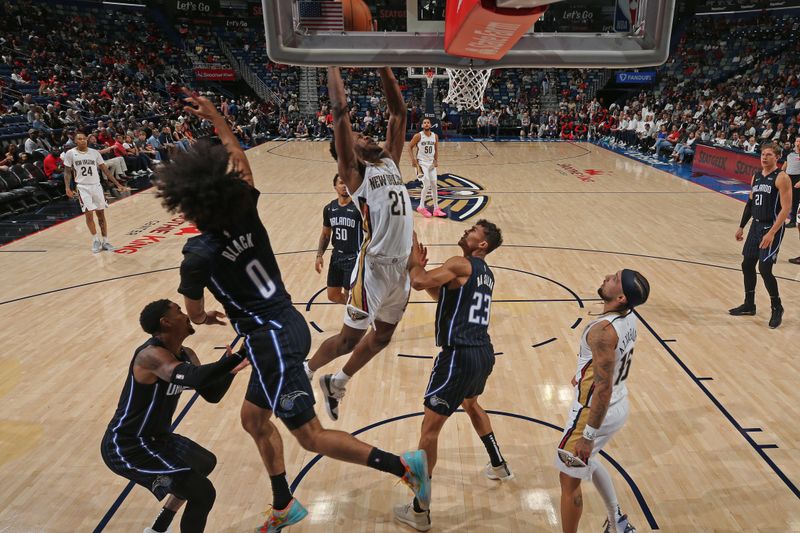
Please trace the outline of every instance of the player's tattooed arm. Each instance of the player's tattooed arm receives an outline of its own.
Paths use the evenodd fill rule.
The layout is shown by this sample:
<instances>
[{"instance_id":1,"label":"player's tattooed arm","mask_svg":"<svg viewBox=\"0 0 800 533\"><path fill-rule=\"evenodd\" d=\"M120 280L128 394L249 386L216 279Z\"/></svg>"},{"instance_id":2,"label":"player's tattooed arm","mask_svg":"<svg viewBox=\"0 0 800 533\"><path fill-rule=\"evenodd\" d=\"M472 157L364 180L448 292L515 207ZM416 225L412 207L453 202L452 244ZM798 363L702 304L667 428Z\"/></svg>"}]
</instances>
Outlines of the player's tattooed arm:
<instances>
[{"instance_id":1,"label":"player's tattooed arm","mask_svg":"<svg viewBox=\"0 0 800 533\"><path fill-rule=\"evenodd\" d=\"M613 385L613 377L615 361L615 351L618 341L616 330L611 326L609 322L603 321L592 327L587 337L587 341L592 351L592 355L594 371L594 389L589 417L586 424L596 429L601 426L609 406Z\"/></svg>"},{"instance_id":2,"label":"player's tattooed arm","mask_svg":"<svg viewBox=\"0 0 800 533\"><path fill-rule=\"evenodd\" d=\"M119 191L124 190L124 186L114 177L109 168L104 163L98 166L108 180L112 182Z\"/></svg>"},{"instance_id":3,"label":"player's tattooed arm","mask_svg":"<svg viewBox=\"0 0 800 533\"><path fill-rule=\"evenodd\" d=\"M152 384L158 379L169 382L176 366L180 363L169 351L164 348L156 346L150 346L138 353L134 362L133 369L134 377L137 382L145 384Z\"/></svg>"},{"instance_id":4,"label":"player's tattooed arm","mask_svg":"<svg viewBox=\"0 0 800 533\"><path fill-rule=\"evenodd\" d=\"M73 190L71 188L71 182L73 175L73 168L69 166L64 166L64 175L65 191L68 197L69 198L73 198L74 194Z\"/></svg>"}]
</instances>

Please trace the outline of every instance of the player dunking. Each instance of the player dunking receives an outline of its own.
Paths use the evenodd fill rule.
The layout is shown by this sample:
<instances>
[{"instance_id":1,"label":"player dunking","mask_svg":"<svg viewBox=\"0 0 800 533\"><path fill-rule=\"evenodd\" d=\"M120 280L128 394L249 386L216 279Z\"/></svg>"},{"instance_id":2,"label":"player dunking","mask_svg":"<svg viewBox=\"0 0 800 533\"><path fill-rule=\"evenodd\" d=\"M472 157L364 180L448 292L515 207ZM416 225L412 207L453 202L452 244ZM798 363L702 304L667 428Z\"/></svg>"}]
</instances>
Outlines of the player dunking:
<instances>
[{"instance_id":1,"label":"player dunking","mask_svg":"<svg viewBox=\"0 0 800 533\"><path fill-rule=\"evenodd\" d=\"M351 291L340 333L325 340L305 367L310 377L318 369L338 357L352 351L352 356L336 375L323 375L319 382L325 395L327 411L335 421L339 415L339 403L349 379L389 343L407 304L410 288L406 264L411 249L413 226L410 201L397 164L403 151L406 119L406 106L396 79L388 67L379 70L390 113L385 146L381 147L371 138L352 131L347 108L343 83L339 69L331 66L328 70L328 88L334 116L334 139L331 143L331 151L338 164L339 174L361 212L364 236L351 282ZM371 324L374 329L364 335Z\"/></svg>"},{"instance_id":2,"label":"player dunking","mask_svg":"<svg viewBox=\"0 0 800 533\"><path fill-rule=\"evenodd\" d=\"M355 265L357 253L361 243L361 220L358 209L353 203L341 178L336 174L333 179L333 184L337 194L337 199L331 201L323 210L323 226L319 241L315 265L316 273L321 273L323 266L323 255L332 238L333 249L327 275L327 296L330 302L346 304L348 298L352 271Z\"/></svg>"},{"instance_id":3,"label":"player dunking","mask_svg":"<svg viewBox=\"0 0 800 533\"><path fill-rule=\"evenodd\" d=\"M571 382L575 389L575 397L556 456L556 466L560 471L562 533L577 533L582 510L581 480L591 480L603 499L607 510L607 520L604 526L604 533L635 533L635 529L621 512L611 478L607 470L596 458L597 454L626 422L629 410L626 382L632 361L637 333L637 320L632 308L646 303L651 288L646 278L636 271L625 269L605 277L598 293L604 302L602 315L588 324L581 337L577 369Z\"/></svg>"},{"instance_id":4,"label":"player dunking","mask_svg":"<svg viewBox=\"0 0 800 533\"><path fill-rule=\"evenodd\" d=\"M486 468L486 475L492 480L509 480L514 477L499 450L488 415L477 402L496 361L488 331L489 317L495 277L485 261L486 256L503 243L501 232L495 225L485 220L480 220L465 232L458 243L464 254L449 259L440 267L426 272L427 250L415 241L408 264L412 286L415 290L426 290L432 298L438 301L435 326L436 344L442 348L434 364L424 398L424 412L419 447L427 452L429 473L433 471L437 458L438 437L447 419L460 407L464 408L489 455L490 462ZM415 499L412 503L395 507L395 518L421 531L426 531L431 528L430 512L423 509Z\"/></svg>"},{"instance_id":5,"label":"player dunking","mask_svg":"<svg viewBox=\"0 0 800 533\"><path fill-rule=\"evenodd\" d=\"M203 398L212 403L219 402L229 387L235 374L248 363L242 356L228 352L226 357L214 363L201 365L194 351L182 344L194 331L188 316L176 304L168 300L158 300L146 305L140 315L140 326L152 337L137 349L129 366L125 386L120 396L117 409L103 437L101 451L102 459L112 471L148 489L160 500L169 495L168 499L152 527L145 529L145 533L167 531L175 514L183 503L188 503L180 524L183 533L202 532L215 500L215 490L208 476L217 464L214 454L187 438L171 432L172 419L183 389L195 388Z\"/></svg>"},{"instance_id":6,"label":"player dunking","mask_svg":"<svg viewBox=\"0 0 800 533\"><path fill-rule=\"evenodd\" d=\"M422 175L423 186L417 211L425 217L447 217L446 213L439 208L438 201L437 169L438 165L438 135L431 131L431 122L428 117L422 120L422 131L415 134L410 142L409 151L413 165L418 175ZM430 192L432 203L432 213L426 207L428 192Z\"/></svg>"},{"instance_id":7,"label":"player dunking","mask_svg":"<svg viewBox=\"0 0 800 533\"><path fill-rule=\"evenodd\" d=\"M755 290L757 280L756 271L756 264L758 264L760 273L771 299L771 316L768 324L770 328L777 328L781 323L784 310L781 302L777 281L772 271L780 246L784 232L784 224L792 205L791 181L788 175L777 166L777 147L772 144L766 144L761 147L761 162L762 170L753 174L751 193L745 206L740 225L735 234L736 241L742 241L744 228L752 216L753 220L742 251L743 261L741 265L744 279L745 302L741 305L728 311L732 316L756 315Z\"/></svg>"},{"instance_id":8,"label":"player dunking","mask_svg":"<svg viewBox=\"0 0 800 533\"><path fill-rule=\"evenodd\" d=\"M184 247L179 292L184 295L188 314L195 324L219 322L220 313L205 311L204 291L206 287L224 307L235 330L244 337L245 350L253 369L241 412L242 425L254 440L271 481L273 492L273 508L260 531L277 531L303 519L308 513L291 494L286 477L281 436L270 419L273 413L283 422L304 449L336 459L367 466L394 474L410 486L417 497L427 506L431 497L425 451L406 452L402 458L369 445L344 432L323 429L314 411L313 390L302 365L310 349L311 339L308 326L303 317L292 305L266 231L257 211L258 190L254 188L249 162L224 118L209 100L186 91L188 105L185 110L211 122L223 143L221 147L202 147L177 156L174 163L160 167L156 182L159 197L170 212L180 212L203 233L189 239Z\"/></svg>"},{"instance_id":9,"label":"player dunking","mask_svg":"<svg viewBox=\"0 0 800 533\"><path fill-rule=\"evenodd\" d=\"M75 136L76 147L67 151L64 156L64 165L65 169L64 178L66 193L69 198L73 198L76 192L71 189L71 181L74 176L78 196L88 229L93 237L92 252L97 253L103 250L113 251L114 247L109 242L107 236L107 222L104 211L108 206L100 180L100 170L113 183L120 192L126 190L120 182L116 180L105 164L101 154L97 151L88 147L87 135L79 131ZM102 239L98 236L92 213L96 214L100 228Z\"/></svg>"}]
</instances>

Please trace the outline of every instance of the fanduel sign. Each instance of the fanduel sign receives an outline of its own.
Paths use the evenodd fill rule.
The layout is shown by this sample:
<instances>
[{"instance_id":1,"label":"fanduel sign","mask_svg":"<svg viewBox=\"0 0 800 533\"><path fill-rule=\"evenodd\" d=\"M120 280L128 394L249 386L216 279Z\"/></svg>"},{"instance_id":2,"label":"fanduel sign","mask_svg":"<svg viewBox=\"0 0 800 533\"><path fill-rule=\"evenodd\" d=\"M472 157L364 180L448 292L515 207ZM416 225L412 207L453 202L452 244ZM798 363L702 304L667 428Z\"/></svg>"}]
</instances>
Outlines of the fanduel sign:
<instances>
[{"instance_id":1,"label":"fanduel sign","mask_svg":"<svg viewBox=\"0 0 800 533\"><path fill-rule=\"evenodd\" d=\"M656 75L656 71L641 71L637 72L616 72L616 82L620 84L649 84L655 82Z\"/></svg>"}]
</instances>

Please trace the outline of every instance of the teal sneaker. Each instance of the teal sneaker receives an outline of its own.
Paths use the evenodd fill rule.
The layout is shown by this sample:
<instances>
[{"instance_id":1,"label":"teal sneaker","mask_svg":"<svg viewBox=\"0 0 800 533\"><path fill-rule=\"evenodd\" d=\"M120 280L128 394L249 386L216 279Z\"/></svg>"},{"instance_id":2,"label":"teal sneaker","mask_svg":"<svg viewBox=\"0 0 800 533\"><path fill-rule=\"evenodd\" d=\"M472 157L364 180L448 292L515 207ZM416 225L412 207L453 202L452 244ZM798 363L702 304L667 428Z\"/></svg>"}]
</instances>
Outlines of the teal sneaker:
<instances>
[{"instance_id":1,"label":"teal sneaker","mask_svg":"<svg viewBox=\"0 0 800 533\"><path fill-rule=\"evenodd\" d=\"M282 510L271 509L268 518L264 524L256 530L256 533L272 533L280 531L284 528L295 524L304 519L309 513L296 498L293 498L287 507Z\"/></svg>"},{"instance_id":2,"label":"teal sneaker","mask_svg":"<svg viewBox=\"0 0 800 533\"><path fill-rule=\"evenodd\" d=\"M420 506L425 510L429 509L431 497L431 483L428 471L427 457L424 450L418 450L410 452L406 452L402 455L401 460L407 471L401 479L411 489L418 501Z\"/></svg>"}]
</instances>

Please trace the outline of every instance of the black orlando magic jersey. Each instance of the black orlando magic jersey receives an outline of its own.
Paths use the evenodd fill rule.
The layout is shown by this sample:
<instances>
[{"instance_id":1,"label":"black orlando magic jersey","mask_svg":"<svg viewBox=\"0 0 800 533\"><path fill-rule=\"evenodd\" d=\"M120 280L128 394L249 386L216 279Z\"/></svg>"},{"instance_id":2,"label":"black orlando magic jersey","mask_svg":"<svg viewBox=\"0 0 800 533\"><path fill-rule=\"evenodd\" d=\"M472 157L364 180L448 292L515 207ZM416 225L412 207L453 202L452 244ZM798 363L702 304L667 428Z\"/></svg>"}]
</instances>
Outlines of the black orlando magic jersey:
<instances>
[{"instance_id":1,"label":"black orlando magic jersey","mask_svg":"<svg viewBox=\"0 0 800 533\"><path fill-rule=\"evenodd\" d=\"M459 289L451 290L445 285L440 288L436 316L436 340L437 346L476 346L489 345L491 341L488 332L488 328L493 287L494 283L494 276L486 263L482 258L468 257L472 267L472 272L467 282Z\"/></svg>"},{"instance_id":2,"label":"black orlando magic jersey","mask_svg":"<svg viewBox=\"0 0 800 533\"><path fill-rule=\"evenodd\" d=\"M782 171L777 167L775 170L765 176L762 171L755 172L752 188L752 215L755 220L761 222L774 223L775 220L781 208L780 204L779 191L775 184L778 174Z\"/></svg>"},{"instance_id":3,"label":"black orlando magic jersey","mask_svg":"<svg viewBox=\"0 0 800 533\"><path fill-rule=\"evenodd\" d=\"M185 387L167 382L159 379L153 384L142 384L135 381L133 373L133 364L136 357L142 350L150 346L165 346L157 337L152 337L136 349L128 371L126 383L119 400L117 409L108 427L108 431L126 436L134 436L138 437L163 435L171 432L172 418L177 406L181 393ZM177 358L183 362L190 362L189 357L182 348Z\"/></svg>"},{"instance_id":4,"label":"black orlando magic jersey","mask_svg":"<svg viewBox=\"0 0 800 533\"><path fill-rule=\"evenodd\" d=\"M258 215L256 206L259 192L253 188L251 203L241 208L246 211L240 215L238 225L220 234L209 232L189 239L183 249L184 259L181 265L181 281L178 292L192 299L198 300L203 297L203 290L206 286L222 305L235 330L240 334L246 334L262 326L269 325L269 321L291 306L291 299L284 286L278 265L271 247L267 232Z\"/></svg>"},{"instance_id":5,"label":"black orlando magic jersey","mask_svg":"<svg viewBox=\"0 0 800 533\"><path fill-rule=\"evenodd\" d=\"M325 206L323 213L323 226L332 228L332 241L333 253L338 253L348 255L353 255L357 254L361 243L361 218L357 207L353 201L343 206L335 199Z\"/></svg>"}]
</instances>

